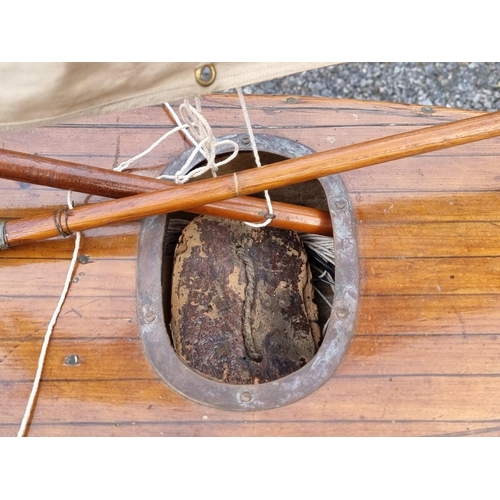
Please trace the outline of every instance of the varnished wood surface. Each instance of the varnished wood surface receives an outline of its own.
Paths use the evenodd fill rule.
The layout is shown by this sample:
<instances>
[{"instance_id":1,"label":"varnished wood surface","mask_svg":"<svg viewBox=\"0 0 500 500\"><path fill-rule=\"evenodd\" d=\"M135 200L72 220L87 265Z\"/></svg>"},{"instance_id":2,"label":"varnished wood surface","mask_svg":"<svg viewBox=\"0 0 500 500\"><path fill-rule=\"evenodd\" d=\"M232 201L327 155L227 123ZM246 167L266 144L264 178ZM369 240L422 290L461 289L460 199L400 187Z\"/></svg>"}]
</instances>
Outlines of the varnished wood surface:
<instances>
[{"instance_id":1,"label":"varnished wood surface","mask_svg":"<svg viewBox=\"0 0 500 500\"><path fill-rule=\"evenodd\" d=\"M342 174L357 216L361 278L361 298L354 339L337 372L325 385L305 399L279 409L238 414L199 405L175 393L161 381L144 356L137 326L135 292L138 222L84 232L81 254L88 257L88 263L80 263L53 335L28 435L219 436L257 435L328 436L500 435L500 293L500 214L498 188L500 184L500 139L490 140ZM0 252L0 436L16 435L31 388L43 336L60 294L72 251L72 240L52 240ZM319 151L470 116L478 113L436 108L431 114L423 107L355 101L255 96L246 98L251 120L258 131L291 138ZM0 135L1 147L109 168L144 150L172 125L162 108L150 108L71 124ZM0 217L22 217L65 204L66 192L1 180ZM217 135L245 131L237 99L231 96L217 96L204 100L204 110ZM154 166L139 174L153 176L187 147L177 135L137 162L139 166ZM73 353L81 357L79 366L69 366L64 360ZM76 204L95 201L99 198L75 194Z\"/></svg>"},{"instance_id":2,"label":"varnished wood surface","mask_svg":"<svg viewBox=\"0 0 500 500\"><path fill-rule=\"evenodd\" d=\"M148 192L105 203L75 207L60 225L65 233L69 234L102 226L113 222L125 222L179 210L188 210L198 205L221 202L229 198L261 192L361 168L471 143L500 135L500 111L410 131L352 145L309 154L305 158L297 157L279 161L264 169L251 169L180 186L169 185L158 191ZM31 218L8 221L5 229L10 247L56 237L61 229L54 227L54 218L51 213ZM32 161L33 155L17 155L11 152L12 161ZM9 162L9 153L6 149L4 154ZM68 189L79 190L71 184ZM297 226L296 231L305 230ZM90 193L96 192L91 188Z\"/></svg>"}]
</instances>

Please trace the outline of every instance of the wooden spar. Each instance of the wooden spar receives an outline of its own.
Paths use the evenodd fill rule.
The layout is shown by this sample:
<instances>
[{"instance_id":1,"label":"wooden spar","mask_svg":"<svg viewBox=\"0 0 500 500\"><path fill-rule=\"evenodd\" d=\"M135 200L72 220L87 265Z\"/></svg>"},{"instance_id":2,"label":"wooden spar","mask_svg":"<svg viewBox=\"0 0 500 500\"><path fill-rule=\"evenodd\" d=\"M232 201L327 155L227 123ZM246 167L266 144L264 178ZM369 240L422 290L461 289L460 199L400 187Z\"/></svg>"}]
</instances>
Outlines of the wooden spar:
<instances>
[{"instance_id":1,"label":"wooden spar","mask_svg":"<svg viewBox=\"0 0 500 500\"><path fill-rule=\"evenodd\" d=\"M500 111L471 118L378 139L280 162L258 169L249 170L212 179L200 181L158 192L143 194L97 204L78 207L73 210L50 215L9 221L5 226L6 238L10 247L96 227L112 223L129 221L178 210L188 210L192 207L271 189L394 160L482 140L500 135Z\"/></svg>"},{"instance_id":2,"label":"wooden spar","mask_svg":"<svg viewBox=\"0 0 500 500\"><path fill-rule=\"evenodd\" d=\"M163 180L129 174L92 166L58 160L4 149L0 149L0 177L21 182L25 182L112 198L120 198L145 193L175 188L174 184ZM331 214L323 210L279 202L273 202L274 219L270 222L271 226L307 233L326 235L332 235ZM265 200L244 196L202 206L195 207L189 210L196 213L256 223L262 222L268 210Z\"/></svg>"}]
</instances>

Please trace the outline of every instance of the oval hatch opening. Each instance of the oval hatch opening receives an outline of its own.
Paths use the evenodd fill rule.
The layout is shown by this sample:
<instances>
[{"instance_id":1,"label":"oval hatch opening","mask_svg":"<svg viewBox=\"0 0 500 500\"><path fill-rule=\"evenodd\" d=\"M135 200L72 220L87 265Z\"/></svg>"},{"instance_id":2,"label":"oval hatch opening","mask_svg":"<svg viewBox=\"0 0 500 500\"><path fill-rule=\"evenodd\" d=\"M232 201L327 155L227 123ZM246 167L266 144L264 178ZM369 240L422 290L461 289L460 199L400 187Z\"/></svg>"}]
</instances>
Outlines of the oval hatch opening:
<instances>
[{"instance_id":1,"label":"oval hatch opening","mask_svg":"<svg viewBox=\"0 0 500 500\"><path fill-rule=\"evenodd\" d=\"M270 382L288 375L310 362L320 347L330 317L334 294L335 270L333 256L333 237L305 234L278 228L253 228L240 221L207 218L184 212L170 214L165 227L166 240L163 259L163 310L172 346L182 361L201 375L223 382L238 384L253 384ZM318 180L306 182L268 191L273 201L328 210L327 194ZM253 153L245 151L219 169L220 175L256 168ZM281 155L260 151L261 164L266 165L288 159ZM218 156L216 161L221 161L228 154ZM264 198L264 193L256 193L255 197ZM198 178L210 178L209 172ZM183 231L182 244L177 244ZM192 166L197 169L206 162Z\"/></svg>"},{"instance_id":2,"label":"oval hatch opening","mask_svg":"<svg viewBox=\"0 0 500 500\"><path fill-rule=\"evenodd\" d=\"M329 176L322 179L270 191L271 200L318 208L330 212L334 229L335 265L334 276L335 290L321 278L322 271L309 260L315 288L314 301L319 312L318 321L321 333L316 352L298 368L282 376L249 382L248 378L239 381L232 378L227 382L192 366L176 352L172 335L171 293L174 252L182 227L195 218L195 214L181 212L146 219L142 225L139 246L138 273L138 317L144 348L150 362L166 383L185 396L201 403L229 410L250 410L272 408L288 404L309 394L327 381L342 359L353 333L359 294L359 279L354 218L348 196L339 176ZM292 140L263 134L255 136L263 165L313 152L308 148ZM237 141L242 152L231 162L218 170L221 175L248 168L256 168L253 154L249 151L248 140L244 134L226 136ZM163 172L173 175L191 153L187 150ZM185 222L179 226L179 219Z\"/></svg>"}]
</instances>

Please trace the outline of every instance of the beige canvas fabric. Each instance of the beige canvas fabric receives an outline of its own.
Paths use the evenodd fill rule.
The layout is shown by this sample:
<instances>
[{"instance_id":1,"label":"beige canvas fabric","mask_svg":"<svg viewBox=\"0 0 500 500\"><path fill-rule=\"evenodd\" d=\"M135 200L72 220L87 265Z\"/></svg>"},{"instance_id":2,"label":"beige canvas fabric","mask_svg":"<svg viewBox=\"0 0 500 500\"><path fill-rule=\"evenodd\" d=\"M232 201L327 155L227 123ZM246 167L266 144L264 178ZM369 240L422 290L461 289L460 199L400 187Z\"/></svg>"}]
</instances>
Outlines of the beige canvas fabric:
<instances>
[{"instance_id":1,"label":"beige canvas fabric","mask_svg":"<svg viewBox=\"0 0 500 500\"><path fill-rule=\"evenodd\" d=\"M195 71L206 63L124 63L56 63L0 63L0 130L9 130L58 123L87 116L148 106L248 85L336 63L213 63L216 70L215 82L205 88L196 82Z\"/></svg>"}]
</instances>

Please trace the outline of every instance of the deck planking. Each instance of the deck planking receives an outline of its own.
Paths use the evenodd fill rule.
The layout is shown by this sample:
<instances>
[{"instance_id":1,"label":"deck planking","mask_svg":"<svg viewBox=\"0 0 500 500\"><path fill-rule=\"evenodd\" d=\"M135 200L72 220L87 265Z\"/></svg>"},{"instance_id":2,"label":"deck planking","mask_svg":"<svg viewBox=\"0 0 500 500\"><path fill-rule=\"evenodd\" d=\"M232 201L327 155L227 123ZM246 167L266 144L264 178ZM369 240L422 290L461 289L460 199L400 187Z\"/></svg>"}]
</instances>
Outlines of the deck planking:
<instances>
[{"instance_id":1,"label":"deck planking","mask_svg":"<svg viewBox=\"0 0 500 500\"><path fill-rule=\"evenodd\" d=\"M175 393L161 381L144 356L137 326L135 290L138 223L109 226L84 233L82 251L90 261L79 265L51 342L29 435L231 436L240 435L339 436L499 435L500 407L496 394L500 390L499 293L500 278L498 186L500 181L500 139L490 140L342 174L356 214L361 274L361 296L354 340L335 375L322 387L304 399L286 407L258 412L233 413L199 405ZM52 240L0 253L0 435L16 435L29 394L43 335L59 295L73 249L71 240ZM248 111L257 131L295 139L318 151L470 116L477 112L414 106L335 99L247 96ZM6 148L109 168L145 149L172 125L161 107L155 107L58 126L1 134L1 145ZM66 193L55 189L0 180L0 216L14 218L51 210L65 203ZM229 94L204 98L204 110L217 135L245 131L237 99ZM184 140L174 136L138 164L149 168L140 175L154 175L186 148ZM77 367L65 364L66 356L77 353L82 361ZM76 193L76 203L97 202L98 198Z\"/></svg>"}]
</instances>

